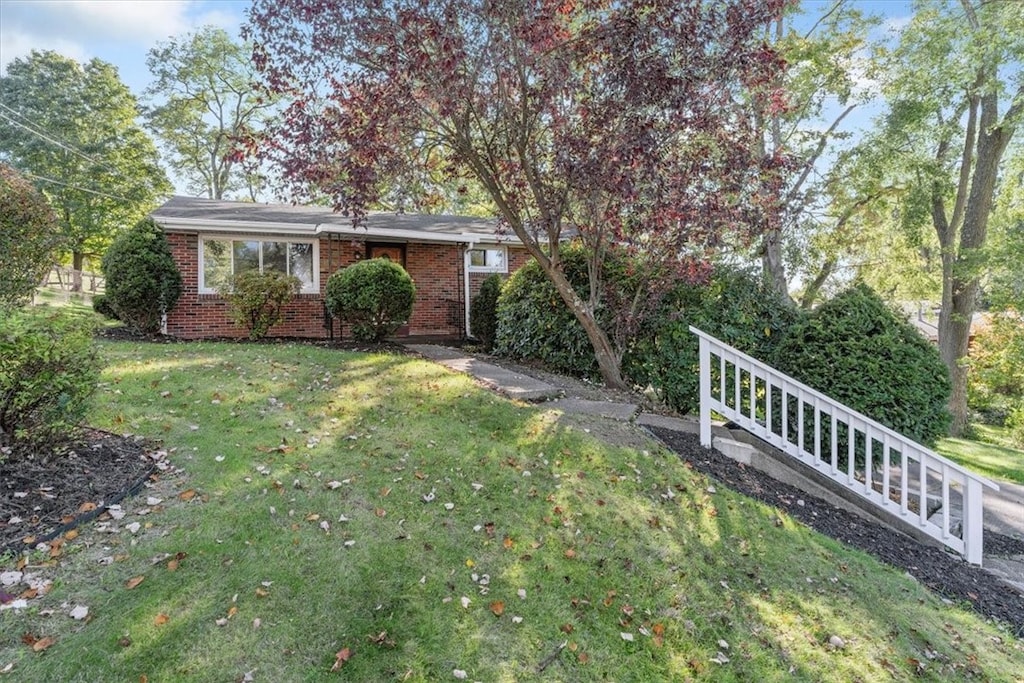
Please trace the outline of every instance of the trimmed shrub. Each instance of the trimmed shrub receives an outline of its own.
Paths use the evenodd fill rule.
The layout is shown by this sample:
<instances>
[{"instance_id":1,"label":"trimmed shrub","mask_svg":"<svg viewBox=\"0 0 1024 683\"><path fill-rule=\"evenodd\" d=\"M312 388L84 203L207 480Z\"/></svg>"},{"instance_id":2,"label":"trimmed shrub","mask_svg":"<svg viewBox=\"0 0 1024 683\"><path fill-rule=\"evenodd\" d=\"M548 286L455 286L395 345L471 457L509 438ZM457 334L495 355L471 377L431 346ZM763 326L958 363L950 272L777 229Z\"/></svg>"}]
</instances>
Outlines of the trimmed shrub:
<instances>
[{"instance_id":1,"label":"trimmed shrub","mask_svg":"<svg viewBox=\"0 0 1024 683\"><path fill-rule=\"evenodd\" d=\"M92 307L93 311L109 319L116 320L118 319L117 314L113 309L107 296L103 294L98 294L93 296L92 303Z\"/></svg>"},{"instance_id":2,"label":"trimmed shrub","mask_svg":"<svg viewBox=\"0 0 1024 683\"><path fill-rule=\"evenodd\" d=\"M282 320L282 308L297 295L301 288L301 281L296 277L277 271L268 271L261 273L255 270L250 270L235 275L219 293L227 300L230 314L235 323L249 330L250 339L257 340L265 337L270 328Z\"/></svg>"},{"instance_id":3,"label":"trimmed shrub","mask_svg":"<svg viewBox=\"0 0 1024 683\"><path fill-rule=\"evenodd\" d=\"M56 253L65 242L53 211L43 195L26 179L8 165L0 163L0 311L15 308L28 300L56 259Z\"/></svg>"},{"instance_id":4,"label":"trimmed shrub","mask_svg":"<svg viewBox=\"0 0 1024 683\"><path fill-rule=\"evenodd\" d=\"M947 404L951 389L948 373L936 349L899 313L892 309L866 284L856 283L792 327L776 347L774 367L902 434L930 447L947 432L950 421Z\"/></svg>"},{"instance_id":5,"label":"trimmed shrub","mask_svg":"<svg viewBox=\"0 0 1024 683\"><path fill-rule=\"evenodd\" d=\"M98 381L101 363L92 340L93 329L82 316L72 316L44 309L26 309L0 319L0 445L13 448L16 456L21 446L37 448L57 445L72 439Z\"/></svg>"},{"instance_id":6,"label":"trimmed shrub","mask_svg":"<svg viewBox=\"0 0 1024 683\"><path fill-rule=\"evenodd\" d=\"M681 413L696 413L699 409L699 368L698 339L688 329L691 324L754 357L767 362L773 357L775 345L782 339L786 330L800 318L801 314L770 289L754 271L719 265L714 270L709 281L702 285L680 283L665 301L659 313L652 317L637 336L624 359L624 372L640 385L653 387L664 402Z\"/></svg>"},{"instance_id":7,"label":"trimmed shrub","mask_svg":"<svg viewBox=\"0 0 1024 683\"><path fill-rule=\"evenodd\" d=\"M502 285L502 278L496 274L492 274L483 280L478 295L472 300L470 308L470 331L473 336L480 340L486 351L490 352L493 349L497 330L497 307Z\"/></svg>"},{"instance_id":8,"label":"trimmed shrub","mask_svg":"<svg viewBox=\"0 0 1024 683\"><path fill-rule=\"evenodd\" d=\"M375 258L354 264L332 274L326 285L326 306L332 315L351 325L354 337L360 341L380 342L393 333L410 318L415 297L415 287L410 275L398 264L384 258Z\"/></svg>"},{"instance_id":9,"label":"trimmed shrub","mask_svg":"<svg viewBox=\"0 0 1024 683\"><path fill-rule=\"evenodd\" d=\"M174 307L182 291L182 278L174 262L166 237L152 218L147 217L116 238L102 259L101 267L106 279L106 297L117 318L125 323L131 330L146 334L159 333L163 315Z\"/></svg>"},{"instance_id":10,"label":"trimmed shrub","mask_svg":"<svg viewBox=\"0 0 1024 683\"><path fill-rule=\"evenodd\" d=\"M537 262L531 259L505 282L497 303L497 326L494 349L497 354L516 359L538 360L553 371L566 373L574 376L596 378L599 372L593 350L586 333ZM585 253L579 246L565 246L560 253L567 277L581 297L587 298L587 275Z\"/></svg>"}]
</instances>

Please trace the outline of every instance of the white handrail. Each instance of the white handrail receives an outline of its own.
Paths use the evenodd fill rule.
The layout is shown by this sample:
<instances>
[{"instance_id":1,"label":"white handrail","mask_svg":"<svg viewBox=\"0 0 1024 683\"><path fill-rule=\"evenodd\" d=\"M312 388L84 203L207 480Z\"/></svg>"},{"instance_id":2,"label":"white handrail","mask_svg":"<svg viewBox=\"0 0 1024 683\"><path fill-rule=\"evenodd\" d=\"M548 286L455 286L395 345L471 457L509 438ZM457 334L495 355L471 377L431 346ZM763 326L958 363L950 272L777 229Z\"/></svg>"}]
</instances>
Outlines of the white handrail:
<instances>
[{"instance_id":1,"label":"white handrail","mask_svg":"<svg viewBox=\"0 0 1024 683\"><path fill-rule=\"evenodd\" d=\"M853 409L691 326L689 330L699 338L700 372L700 438L703 446L712 447L711 413L718 413L780 450L810 466L836 482L965 556L970 563L982 564L983 488L999 489L997 485ZM845 454L838 450L841 425L847 433ZM858 444L863 444L864 465L857 465ZM713 384L712 356L718 357L716 380ZM959 532L954 508L960 506ZM917 467L917 482L912 481L914 462ZM795 403L795 424L789 424ZM935 501L937 509L930 512L930 501ZM829 446L823 453L825 436ZM928 493L938 489L938 495Z\"/></svg>"}]
</instances>

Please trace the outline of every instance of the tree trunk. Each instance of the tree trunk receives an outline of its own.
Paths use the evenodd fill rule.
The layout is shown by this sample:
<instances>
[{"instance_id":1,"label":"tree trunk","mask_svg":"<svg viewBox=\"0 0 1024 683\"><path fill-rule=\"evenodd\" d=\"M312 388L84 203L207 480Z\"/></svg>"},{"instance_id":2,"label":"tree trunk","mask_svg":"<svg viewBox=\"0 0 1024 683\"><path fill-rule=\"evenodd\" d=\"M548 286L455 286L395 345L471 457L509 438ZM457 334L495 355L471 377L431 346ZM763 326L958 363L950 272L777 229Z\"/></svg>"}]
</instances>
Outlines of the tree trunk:
<instances>
[{"instance_id":1,"label":"tree trunk","mask_svg":"<svg viewBox=\"0 0 1024 683\"><path fill-rule=\"evenodd\" d=\"M82 291L82 272L84 261L84 253L77 251L73 251L72 258L72 274L71 291L78 292Z\"/></svg>"},{"instance_id":2,"label":"tree trunk","mask_svg":"<svg viewBox=\"0 0 1024 683\"><path fill-rule=\"evenodd\" d=\"M780 228L771 228L763 233L762 254L762 266L764 275L770 288L777 293L786 302L792 302L788 289L788 283L782 256L782 236Z\"/></svg>"}]
</instances>

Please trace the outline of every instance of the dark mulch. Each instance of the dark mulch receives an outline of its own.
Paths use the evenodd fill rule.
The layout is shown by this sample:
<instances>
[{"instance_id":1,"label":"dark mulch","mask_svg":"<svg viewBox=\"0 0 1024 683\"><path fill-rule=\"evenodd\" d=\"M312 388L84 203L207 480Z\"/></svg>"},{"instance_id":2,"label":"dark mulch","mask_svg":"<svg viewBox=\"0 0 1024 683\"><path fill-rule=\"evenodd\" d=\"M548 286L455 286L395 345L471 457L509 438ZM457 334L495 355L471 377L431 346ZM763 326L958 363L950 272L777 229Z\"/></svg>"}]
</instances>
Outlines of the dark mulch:
<instances>
[{"instance_id":1,"label":"dark mulch","mask_svg":"<svg viewBox=\"0 0 1024 683\"><path fill-rule=\"evenodd\" d=\"M95 430L87 430L71 448L48 454L34 454L30 457L13 457L0 462L0 556L9 551L17 552L54 537L100 513L106 506L114 504L138 490L153 471L154 464L144 441Z\"/></svg>"},{"instance_id":2,"label":"dark mulch","mask_svg":"<svg viewBox=\"0 0 1024 683\"><path fill-rule=\"evenodd\" d=\"M952 601L969 604L979 614L1007 624L1018 637L1024 637L1024 595L987 572L940 548L919 543L906 536L807 494L796 488L778 481L755 469L742 465L713 449L703 449L696 435L662 429L652 428L654 434L695 469L715 479L736 491L781 509L810 528L870 554L888 564L904 570L934 592ZM984 539L986 554L1024 554L1024 542L987 531Z\"/></svg>"}]
</instances>

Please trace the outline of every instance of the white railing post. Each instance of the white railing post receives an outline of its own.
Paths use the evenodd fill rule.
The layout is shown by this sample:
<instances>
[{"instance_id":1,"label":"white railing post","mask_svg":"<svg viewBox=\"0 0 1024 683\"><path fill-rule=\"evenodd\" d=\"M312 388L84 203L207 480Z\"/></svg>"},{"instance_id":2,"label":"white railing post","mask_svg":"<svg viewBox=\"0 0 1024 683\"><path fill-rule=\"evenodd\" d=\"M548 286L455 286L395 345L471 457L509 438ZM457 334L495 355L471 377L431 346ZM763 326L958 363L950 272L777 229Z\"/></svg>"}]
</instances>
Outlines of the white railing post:
<instances>
[{"instance_id":1,"label":"white railing post","mask_svg":"<svg viewBox=\"0 0 1024 683\"><path fill-rule=\"evenodd\" d=\"M711 423L711 408L710 404L711 394L710 342L703 337L699 337L699 361L700 365L699 386L699 393L700 407L699 411L700 433L700 440L703 447L708 448L712 446Z\"/></svg>"},{"instance_id":2,"label":"white railing post","mask_svg":"<svg viewBox=\"0 0 1024 683\"><path fill-rule=\"evenodd\" d=\"M964 554L968 562L980 566L982 562L983 552L983 487L981 482L974 478L967 478L963 494L963 515L961 531L965 549Z\"/></svg>"}]
</instances>

